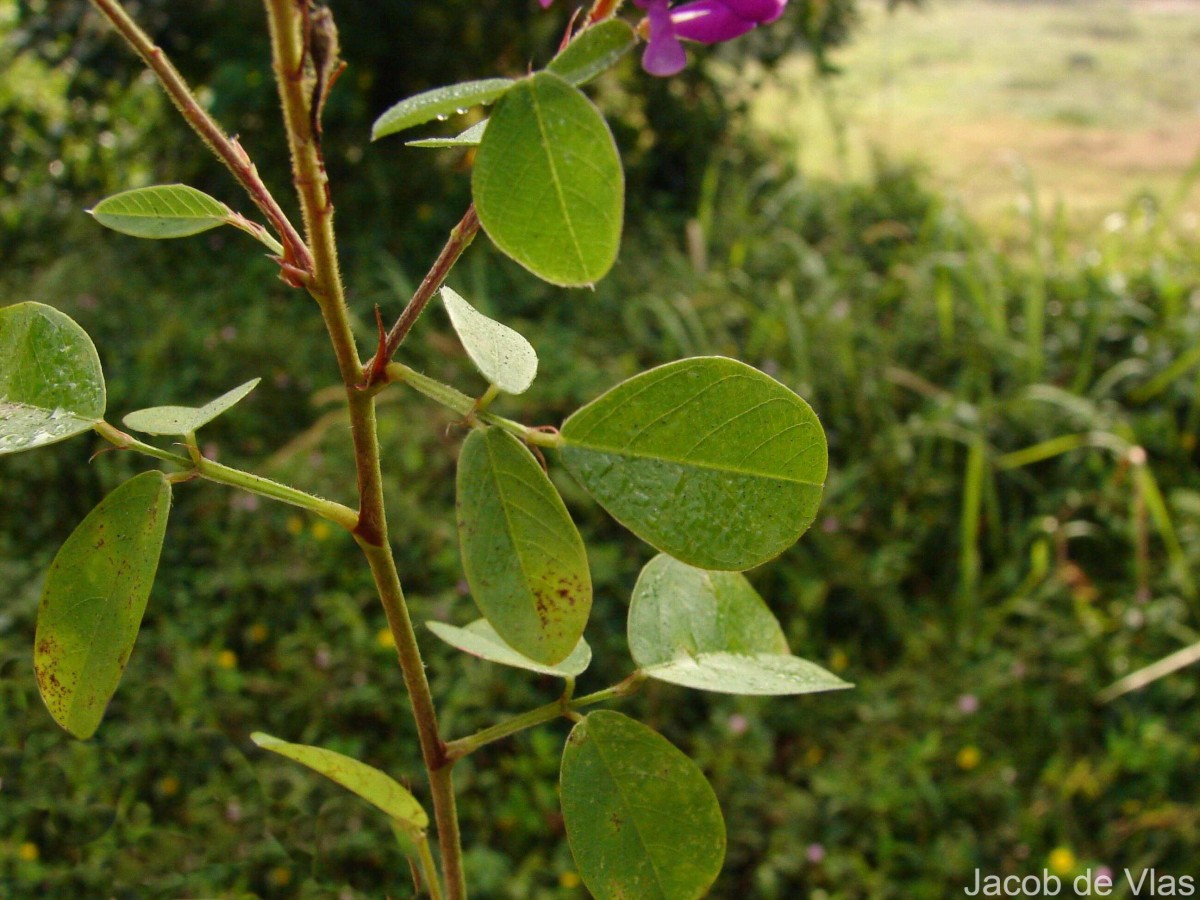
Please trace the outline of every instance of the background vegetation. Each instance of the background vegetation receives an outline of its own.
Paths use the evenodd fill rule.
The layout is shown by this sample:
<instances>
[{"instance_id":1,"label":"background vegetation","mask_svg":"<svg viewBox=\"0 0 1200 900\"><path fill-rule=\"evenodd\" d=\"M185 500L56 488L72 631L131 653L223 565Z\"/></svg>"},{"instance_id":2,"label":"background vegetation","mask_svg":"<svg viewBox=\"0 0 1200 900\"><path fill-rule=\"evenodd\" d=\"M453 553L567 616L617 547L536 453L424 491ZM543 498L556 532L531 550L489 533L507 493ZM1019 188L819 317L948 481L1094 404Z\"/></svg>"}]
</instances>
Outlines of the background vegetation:
<instances>
[{"instance_id":1,"label":"background vegetation","mask_svg":"<svg viewBox=\"0 0 1200 900\"><path fill-rule=\"evenodd\" d=\"M638 368L697 352L736 355L781 379L811 401L829 433L832 469L819 524L784 558L750 575L786 627L793 649L856 682L855 691L780 702L704 695L654 683L628 706L696 758L717 787L729 826L729 860L714 897L939 898L957 894L976 867L999 874L1131 867L1194 875L1200 855L1196 681L1187 671L1103 706L1095 694L1118 677L1197 640L1200 545L1200 258L1186 159L1140 193L1111 190L1088 214L1109 214L1102 228L1069 213L1080 195L1030 157L1030 178L1007 184L1007 204L960 205L944 139L932 171L844 150L815 178L793 121L794 51L820 46L827 65L845 64L832 110L871 76L870 57L823 47L844 37L848 7L793 3L787 24L711 55L685 79L648 83L632 65L597 87L631 162L629 225L619 267L591 294L539 285L479 240L451 281L465 296L520 328L540 351L543 376L501 412L550 424ZM162 566L137 650L100 734L83 745L56 729L38 700L29 658L40 579L56 547L101 495L142 465L79 440L0 465L0 804L0 895L18 897L374 897L403 888L404 861L370 810L248 743L251 729L340 749L401 775L418 776L416 743L382 617L353 546L322 523L203 484L179 490ZM205 434L209 452L339 499L351 464L320 323L238 234L154 246L98 229L78 211L118 188L184 179L230 202L239 199L116 41L76 4L31 1L0 7L0 121L4 140L0 298L51 302L82 322L101 350L114 414L156 403L200 401L259 374L264 385ZM524 67L553 48L565 11L467 1L336 6L351 69L333 99L329 135L353 307L368 343L373 305L396 311L465 204L467 163L458 155L365 144L368 121L391 100L436 83ZM582 897L562 831L555 787L564 726L550 725L471 756L459 777L470 873L480 897ZM454 458L461 433L442 411L397 391L383 423L397 554L417 619L470 620L451 513ZM254 4L145 2L137 7L281 190L286 182ZM554 473L591 550L597 594L585 691L625 675L624 614L634 576L651 554ZM518 711L551 698L554 686L423 641L449 735L483 726L490 707ZM956 79L923 70L917 56L952 13L1011 16L1011 8L972 1L896 18L894 72L929 92ZM420 368L469 388L477 380L436 311L406 348ZM1200 15L1188 6L1133 31L1180 41L1195 85ZM1126 70L1101 63L1139 110L1149 62ZM1143 128L1134 111L1071 128ZM1047 91L1076 93L1067 63ZM749 57L782 61L780 82ZM902 97L894 115L934 108ZM1183 106L1161 120L1195 123ZM1061 189L1065 215L1046 204Z\"/></svg>"}]
</instances>

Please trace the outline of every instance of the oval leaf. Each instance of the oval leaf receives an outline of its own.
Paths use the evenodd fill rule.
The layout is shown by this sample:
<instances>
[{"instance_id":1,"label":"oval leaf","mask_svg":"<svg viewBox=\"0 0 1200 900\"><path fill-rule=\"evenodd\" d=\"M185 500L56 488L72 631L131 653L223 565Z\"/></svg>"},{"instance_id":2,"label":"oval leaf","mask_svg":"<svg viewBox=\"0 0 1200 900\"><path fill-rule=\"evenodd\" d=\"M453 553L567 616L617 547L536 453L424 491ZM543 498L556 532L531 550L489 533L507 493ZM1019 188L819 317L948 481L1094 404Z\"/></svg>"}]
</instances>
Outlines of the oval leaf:
<instances>
[{"instance_id":1,"label":"oval leaf","mask_svg":"<svg viewBox=\"0 0 1200 900\"><path fill-rule=\"evenodd\" d=\"M220 416L242 400L260 383L261 379L257 378L237 387L201 407L166 406L149 408L133 412L123 418L124 425L132 430L155 435L188 435Z\"/></svg>"},{"instance_id":2,"label":"oval leaf","mask_svg":"<svg viewBox=\"0 0 1200 900\"><path fill-rule=\"evenodd\" d=\"M441 289L442 299L453 326L471 360L489 382L508 394L521 394L528 388L536 376L538 365L538 358L535 350L524 337L511 328L480 313L463 298L447 286Z\"/></svg>"},{"instance_id":3,"label":"oval leaf","mask_svg":"<svg viewBox=\"0 0 1200 900\"><path fill-rule=\"evenodd\" d=\"M34 657L35 673L42 698L56 722L77 738L86 739L95 732L115 691L135 643L159 561L171 500L171 487L163 473L152 470L128 480L102 500L68 538L51 564L38 610Z\"/></svg>"},{"instance_id":4,"label":"oval leaf","mask_svg":"<svg viewBox=\"0 0 1200 900\"><path fill-rule=\"evenodd\" d=\"M340 753L326 749L287 742L261 732L255 732L250 735L252 741L258 746L297 762L328 778L378 808L410 832L424 832L428 827L429 822L427 814L412 794L388 775L373 767Z\"/></svg>"},{"instance_id":5,"label":"oval leaf","mask_svg":"<svg viewBox=\"0 0 1200 900\"><path fill-rule=\"evenodd\" d=\"M90 212L99 223L121 233L141 238L162 239L186 237L206 231L226 223L231 213L226 206L203 192L182 184L147 187L123 192L102 200Z\"/></svg>"},{"instance_id":6,"label":"oval leaf","mask_svg":"<svg viewBox=\"0 0 1200 900\"><path fill-rule=\"evenodd\" d=\"M586 887L599 900L689 900L703 896L720 872L725 852L725 827L716 796L698 766L665 739L642 724L614 711L592 712L572 730L564 751L560 777L563 818L572 853Z\"/></svg>"},{"instance_id":7,"label":"oval leaf","mask_svg":"<svg viewBox=\"0 0 1200 900\"><path fill-rule=\"evenodd\" d=\"M65 314L41 303L25 302L0 309L0 456L60 441L87 430L100 421L105 411L106 397L103 375L95 347L83 329Z\"/></svg>"},{"instance_id":8,"label":"oval leaf","mask_svg":"<svg viewBox=\"0 0 1200 900\"><path fill-rule=\"evenodd\" d=\"M793 544L815 519L827 470L827 445L819 421L807 403L777 381L743 363L720 357L699 357L664 365L625 381L571 416L561 429L563 460L570 471L608 512L647 543L681 560L709 570L745 570L769 560Z\"/></svg>"},{"instance_id":9,"label":"oval leaf","mask_svg":"<svg viewBox=\"0 0 1200 900\"><path fill-rule=\"evenodd\" d=\"M848 688L848 684L817 665L790 655L784 633L764 601L741 573L703 571L661 554L645 566L633 591L628 622L628 637L631 653L639 668L649 677L693 688L744 695L793 695Z\"/></svg>"},{"instance_id":10,"label":"oval leaf","mask_svg":"<svg viewBox=\"0 0 1200 900\"><path fill-rule=\"evenodd\" d=\"M426 138L406 142L406 146L424 148L432 148L436 149L445 148L473 147L479 144L487 126L487 120L484 119L454 137L448 138Z\"/></svg>"},{"instance_id":11,"label":"oval leaf","mask_svg":"<svg viewBox=\"0 0 1200 900\"><path fill-rule=\"evenodd\" d=\"M566 286L589 286L606 274L615 261L621 236L624 195L624 176L613 138L603 117L583 94L553 73L542 72L520 82L506 94L494 110L476 156L472 187L480 222L494 243L506 254L549 283Z\"/></svg>"},{"instance_id":12,"label":"oval leaf","mask_svg":"<svg viewBox=\"0 0 1200 900\"><path fill-rule=\"evenodd\" d=\"M592 657L590 646L582 637L575 648L566 659L554 666L543 665L519 653L503 641L486 619L479 619L462 628L440 622L432 621L426 623L430 630L446 643L462 651L491 662L532 671L543 674L565 678L577 676L587 669Z\"/></svg>"},{"instance_id":13,"label":"oval leaf","mask_svg":"<svg viewBox=\"0 0 1200 900\"><path fill-rule=\"evenodd\" d=\"M622 19L610 19L587 28L581 32L548 64L547 69L576 87L584 84L614 65L637 41L632 27Z\"/></svg>"},{"instance_id":14,"label":"oval leaf","mask_svg":"<svg viewBox=\"0 0 1200 900\"><path fill-rule=\"evenodd\" d=\"M372 128L372 141L435 119L442 120L453 114L464 112L472 106L492 103L507 92L515 83L510 79L498 78L467 82L431 90L408 98L391 107L377 119Z\"/></svg>"},{"instance_id":15,"label":"oval leaf","mask_svg":"<svg viewBox=\"0 0 1200 900\"><path fill-rule=\"evenodd\" d=\"M462 448L457 471L457 510L464 571L477 606L504 642L536 662L550 666L560 663L576 649L586 624L592 601L592 589L585 547L559 495L529 450L511 435L497 428L471 431Z\"/></svg>"},{"instance_id":16,"label":"oval leaf","mask_svg":"<svg viewBox=\"0 0 1200 900\"><path fill-rule=\"evenodd\" d=\"M711 652L786 654L790 652L782 628L761 597L741 573L707 571L690 566L661 553L644 567L634 588L628 618L628 637L631 654L639 667L653 666L679 657Z\"/></svg>"},{"instance_id":17,"label":"oval leaf","mask_svg":"<svg viewBox=\"0 0 1200 900\"><path fill-rule=\"evenodd\" d=\"M709 651L693 657L683 657L643 669L646 675L657 680L699 690L740 695L778 696L807 694L848 689L853 686L812 662L790 655L768 654L739 654Z\"/></svg>"}]
</instances>

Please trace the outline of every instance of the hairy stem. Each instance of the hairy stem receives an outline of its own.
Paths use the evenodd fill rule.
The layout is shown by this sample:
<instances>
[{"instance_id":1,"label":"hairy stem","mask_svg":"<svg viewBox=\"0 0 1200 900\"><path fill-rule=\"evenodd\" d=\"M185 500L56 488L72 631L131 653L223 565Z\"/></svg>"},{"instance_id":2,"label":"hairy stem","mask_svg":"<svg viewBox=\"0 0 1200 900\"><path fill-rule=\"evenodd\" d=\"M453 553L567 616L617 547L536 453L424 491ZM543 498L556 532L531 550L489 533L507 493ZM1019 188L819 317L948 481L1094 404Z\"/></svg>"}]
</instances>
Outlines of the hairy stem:
<instances>
[{"instance_id":1,"label":"hairy stem","mask_svg":"<svg viewBox=\"0 0 1200 900\"><path fill-rule=\"evenodd\" d=\"M442 900L443 896L436 866L433 859L428 839L423 837L418 846L418 850L421 864L430 896L430 900Z\"/></svg>"},{"instance_id":2,"label":"hairy stem","mask_svg":"<svg viewBox=\"0 0 1200 900\"><path fill-rule=\"evenodd\" d=\"M96 432L119 449L135 451L179 466L184 470L204 479L240 489L310 511L351 531L355 528L358 518L357 512L342 504L317 497L300 490L242 470L227 466L201 456L190 458L166 451L136 439L106 422L102 422L93 427Z\"/></svg>"},{"instance_id":3,"label":"hairy stem","mask_svg":"<svg viewBox=\"0 0 1200 900\"><path fill-rule=\"evenodd\" d=\"M638 670L622 681L605 689L572 700L565 694L562 698L514 717L466 737L449 742L446 746L446 755L453 761L460 759L486 745L561 716L572 718L577 710L597 703L624 698L636 693L646 677Z\"/></svg>"},{"instance_id":4,"label":"hairy stem","mask_svg":"<svg viewBox=\"0 0 1200 900\"><path fill-rule=\"evenodd\" d=\"M347 397L358 478L360 506L355 536L368 561L392 633L416 723L423 758L428 771L447 895L452 900L466 897L459 832L451 774L423 664L388 539L374 396L360 389L363 371L353 339L339 269L333 227L333 206L320 148L313 131L315 120L303 76L306 50L303 45L301 15L293 0L266 0L275 70L292 158L294 180L300 199L314 264L307 286L319 305L332 343Z\"/></svg>"},{"instance_id":5,"label":"hairy stem","mask_svg":"<svg viewBox=\"0 0 1200 900\"><path fill-rule=\"evenodd\" d=\"M369 563L393 638L417 724L423 759L429 778L447 893L452 900L460 900L466 896L465 881L461 865L461 843L452 778L452 761L446 755L445 744L439 735L436 714L415 634L389 544L373 546L359 540Z\"/></svg>"},{"instance_id":6,"label":"hairy stem","mask_svg":"<svg viewBox=\"0 0 1200 900\"><path fill-rule=\"evenodd\" d=\"M282 261L305 271L312 270L312 260L304 242L260 177L255 166L239 143L227 136L219 124L205 111L190 87L164 53L125 11L118 0L92 0L93 4L109 21L156 75L165 91L188 123L229 169L270 222L283 242Z\"/></svg>"},{"instance_id":7,"label":"hairy stem","mask_svg":"<svg viewBox=\"0 0 1200 900\"><path fill-rule=\"evenodd\" d=\"M453 228L443 249L393 326L387 333L383 352L371 360L367 367L369 385L383 381L384 370L432 298L444 282L448 274L479 231L480 225L473 202L458 224Z\"/></svg>"},{"instance_id":8,"label":"hairy stem","mask_svg":"<svg viewBox=\"0 0 1200 900\"><path fill-rule=\"evenodd\" d=\"M401 363L390 363L387 367L387 380L407 384L418 392L466 418L471 417L487 424L502 428L527 443L545 447L559 447L563 440L556 432L536 429L497 415L477 410L477 400L451 386L424 375Z\"/></svg>"},{"instance_id":9,"label":"hairy stem","mask_svg":"<svg viewBox=\"0 0 1200 900\"><path fill-rule=\"evenodd\" d=\"M247 218L239 213L231 212L225 221L230 225L243 231L262 243L278 256L282 257L285 252L284 247L262 225Z\"/></svg>"}]
</instances>

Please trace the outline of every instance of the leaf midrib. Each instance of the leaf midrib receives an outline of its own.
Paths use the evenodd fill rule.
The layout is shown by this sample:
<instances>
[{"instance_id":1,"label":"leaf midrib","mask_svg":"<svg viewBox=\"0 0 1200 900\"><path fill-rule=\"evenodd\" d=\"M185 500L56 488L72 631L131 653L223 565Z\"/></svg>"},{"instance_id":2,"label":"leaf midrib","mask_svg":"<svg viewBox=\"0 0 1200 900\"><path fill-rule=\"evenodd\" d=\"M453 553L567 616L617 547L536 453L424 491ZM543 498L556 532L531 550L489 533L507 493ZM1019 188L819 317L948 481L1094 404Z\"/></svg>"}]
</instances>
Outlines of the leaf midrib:
<instances>
[{"instance_id":1,"label":"leaf midrib","mask_svg":"<svg viewBox=\"0 0 1200 900\"><path fill-rule=\"evenodd\" d=\"M558 172L554 156L550 149L551 144L543 119L541 108L539 103L535 78L530 84L531 105L537 124L548 166L556 198L579 265L579 271L586 279L588 267L566 203L565 193ZM570 88L569 84L564 81L563 84ZM559 78L552 75L551 78Z\"/></svg>"},{"instance_id":2,"label":"leaf midrib","mask_svg":"<svg viewBox=\"0 0 1200 900\"><path fill-rule=\"evenodd\" d=\"M593 736L592 741L598 757L616 792L620 798L622 806L633 825L634 832L649 864L660 893L664 898L669 896L655 858L643 836L641 827L637 817L634 813L635 808L629 802L622 787L621 782L613 773L612 767L602 749L602 741Z\"/></svg>"},{"instance_id":3,"label":"leaf midrib","mask_svg":"<svg viewBox=\"0 0 1200 900\"><path fill-rule=\"evenodd\" d=\"M536 610L538 597L533 585L533 578L527 566L525 555L521 549L521 543L530 544L529 540L517 541L516 530L509 508L511 502L501 482L501 470L497 463L489 436L485 434L484 439L489 471L505 518L505 530L506 536L513 549L513 554L516 558L527 597L534 605L534 618L536 622L542 622ZM549 624L544 628L536 628L538 643L544 648L547 643L556 644L552 635L548 633ZM563 565L565 570L571 568L546 549L547 557ZM557 622L561 629L564 620L563 609L554 609L559 615ZM540 524L549 529L548 525L538 519ZM528 487L527 483L519 479L520 483ZM532 518L538 518L527 512Z\"/></svg>"},{"instance_id":4,"label":"leaf midrib","mask_svg":"<svg viewBox=\"0 0 1200 900\"><path fill-rule=\"evenodd\" d=\"M672 463L713 472L729 473L820 488L824 486L824 481L815 481L779 474L751 470L736 466L727 466L665 455L657 455L568 440L564 440L563 449L576 449L633 459L640 459Z\"/></svg>"}]
</instances>

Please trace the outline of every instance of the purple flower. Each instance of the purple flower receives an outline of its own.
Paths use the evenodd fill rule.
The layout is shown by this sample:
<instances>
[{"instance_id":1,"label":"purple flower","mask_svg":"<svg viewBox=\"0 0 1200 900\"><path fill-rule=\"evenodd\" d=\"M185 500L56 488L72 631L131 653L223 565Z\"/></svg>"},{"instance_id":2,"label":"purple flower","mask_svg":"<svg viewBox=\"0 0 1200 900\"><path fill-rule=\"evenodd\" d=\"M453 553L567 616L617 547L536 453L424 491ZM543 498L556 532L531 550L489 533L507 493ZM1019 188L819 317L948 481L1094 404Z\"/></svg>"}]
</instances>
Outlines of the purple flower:
<instances>
[{"instance_id":1,"label":"purple flower","mask_svg":"<svg viewBox=\"0 0 1200 900\"><path fill-rule=\"evenodd\" d=\"M656 76L668 76L676 74L686 66L686 55L681 39L708 45L736 39L759 25L774 22L784 13L788 0L693 0L671 8L671 0L633 0L635 5L647 11L647 44L642 61L644 70ZM543 8L549 8L555 0L538 0Z\"/></svg>"},{"instance_id":2,"label":"purple flower","mask_svg":"<svg viewBox=\"0 0 1200 900\"><path fill-rule=\"evenodd\" d=\"M635 5L648 10L649 35L642 65L651 75L666 76L678 73L686 65L686 55L680 39L706 44L719 43L737 38L761 24L767 24L778 19L786 8L787 0L696 0L671 8L669 0L634 0Z\"/></svg>"},{"instance_id":3,"label":"purple flower","mask_svg":"<svg viewBox=\"0 0 1200 900\"><path fill-rule=\"evenodd\" d=\"M674 27L669 9L669 0L652 0L648 7L649 36L642 60L644 69L653 75L666 76L675 74L682 70L686 64L686 54L674 31ZM634 0L640 6L645 6L644 0Z\"/></svg>"}]
</instances>

